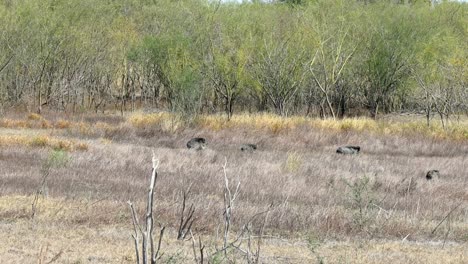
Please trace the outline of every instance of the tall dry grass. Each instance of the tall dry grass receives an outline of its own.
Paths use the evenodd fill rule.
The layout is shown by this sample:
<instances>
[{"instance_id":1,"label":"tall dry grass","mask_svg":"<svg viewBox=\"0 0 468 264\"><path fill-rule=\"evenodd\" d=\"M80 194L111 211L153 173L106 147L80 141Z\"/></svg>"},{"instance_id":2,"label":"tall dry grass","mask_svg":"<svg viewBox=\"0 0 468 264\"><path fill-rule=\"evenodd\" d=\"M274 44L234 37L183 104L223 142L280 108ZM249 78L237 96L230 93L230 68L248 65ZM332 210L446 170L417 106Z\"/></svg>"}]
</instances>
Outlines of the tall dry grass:
<instances>
[{"instance_id":1,"label":"tall dry grass","mask_svg":"<svg viewBox=\"0 0 468 264\"><path fill-rule=\"evenodd\" d=\"M468 146L461 132L430 130L417 122L387 123L365 119L347 119L339 121L313 120L298 117L285 119L269 115L252 115L236 116L228 123L221 116L201 116L191 124L186 124L179 118L166 113L152 114L137 113L122 119L99 117L74 119L57 133L69 139L86 137L93 147L87 152L70 153L71 161L66 168L54 168L51 172L48 189L51 196L69 199L105 200L122 203L127 200L140 201L147 184L150 150L154 148L161 161L161 176L157 189L157 213L162 216L160 220L175 226L180 204L180 192L192 184L192 202L198 205L196 232L213 233L220 221L223 181L221 169L225 156L228 161L228 175L241 183L241 193L234 212L234 226L239 225L251 215L272 203L274 207L267 228L269 233L293 237L311 233L330 239L342 239L348 237L384 238L421 240L444 239L447 233L450 240L467 241L468 171ZM20 148L6 144L0 152L0 173L3 177L0 194L30 194L39 183L38 170L48 154L47 148ZM185 150L185 142L194 136L202 136L208 139L208 149L201 152ZM335 153L336 146L355 143L363 148L359 156L340 156ZM426 182L425 171L438 168L442 173L442 179ZM238 148L242 143L256 143L260 149L253 153L241 153ZM463 203L433 234L432 231L457 203ZM129 219L126 212L119 212L123 224ZM35 147L48 144L35 139ZM113 216L111 221L102 219L102 224L117 220ZM467 131L462 125L458 131Z\"/></svg>"},{"instance_id":2,"label":"tall dry grass","mask_svg":"<svg viewBox=\"0 0 468 264\"><path fill-rule=\"evenodd\" d=\"M224 130L255 130L274 135L288 133L298 130L318 129L323 130L327 133L345 133L350 132L367 133L373 135L399 135L405 137L427 137L437 140L449 139L463 142L468 140L468 120L466 119L452 121L445 127L433 120L428 127L423 117L416 117L412 119L398 118L375 120L367 118L347 118L340 120L324 119L326 120L308 118L303 116L283 117L272 114L263 113L259 114L241 114L233 116L229 122L224 115L204 115L188 120L179 115L166 112L153 113L136 112L128 114L124 117L109 115L100 115L94 114L90 115L70 116L58 113L51 114L46 118L37 114L28 114L20 118L17 113L13 118L3 117L0 121L0 127L14 129L48 129L63 130L76 136L113 138L111 137L128 138L130 134L140 137L152 137L158 133L182 133L188 129L194 129L205 131L218 132Z\"/></svg>"},{"instance_id":3,"label":"tall dry grass","mask_svg":"<svg viewBox=\"0 0 468 264\"><path fill-rule=\"evenodd\" d=\"M38 248L49 243L54 250L49 259L63 248L64 241L75 241L81 252L64 251L64 256L79 258L85 253L94 259L96 248L105 255L101 261L133 263L130 235L131 229L127 200L133 200L142 215L151 163L151 153L154 149L161 162L155 200L157 221L168 226L170 231L176 229L182 204L182 191L191 185L191 193L187 202L196 206L194 232L204 237L207 243L213 239L222 222L224 177L222 167L227 158L227 173L233 185L240 181L240 195L234 204L232 224L234 233L253 215L273 204L265 229L268 237L278 239L265 244L265 262L270 263L304 263L316 261L318 254L328 263L340 262L350 254L357 254L349 263L380 263L403 259L418 263L443 259L453 263L462 263L467 254L458 252L468 241L468 148L465 123L453 124L447 131L438 126L428 127L418 120L403 121L376 121L367 119L317 120L300 117L282 118L271 115L240 115L227 122L223 116L201 116L189 122L180 117L166 113L147 114L134 113L124 117L93 115L68 117L60 114L39 116L35 115L8 116L0 120L0 174L0 233L13 237L6 245L16 245L14 250L0 245L0 258L7 256L31 262L30 250L18 251L17 247L28 241L41 241L33 244ZM28 225L32 196L40 185L44 167L57 150L68 159L59 166L50 166L46 184L47 196L40 200L36 220L25 234L21 229ZM368 242L376 247L360 245L348 252L337 246L321 246L312 253L306 248L321 241L326 245L340 241L407 241L414 243L409 246ZM168 251L180 264L192 261L190 253L178 259L184 246L178 242L166 242ZM185 143L194 136L206 137L209 148L199 152L186 149ZM336 147L347 144L360 145L363 152L356 156L341 156L335 153ZM431 169L440 169L442 177L431 181L425 179L425 173ZM252 153L240 152L239 146L246 143L258 144L258 150ZM382 258L392 252L410 249L407 257ZM87 151L76 151L80 143L86 144ZM254 220L253 229L261 225ZM6 229L1 223L11 223ZM455 245L456 250L444 245Z\"/></svg>"},{"instance_id":4,"label":"tall dry grass","mask_svg":"<svg viewBox=\"0 0 468 264\"><path fill-rule=\"evenodd\" d=\"M19 147L26 146L34 148L48 148L57 150L74 151L86 151L90 148L87 143L78 141L77 140L61 139L44 135L31 136L17 135L0 135L0 147L6 147L10 146L15 147Z\"/></svg>"}]
</instances>

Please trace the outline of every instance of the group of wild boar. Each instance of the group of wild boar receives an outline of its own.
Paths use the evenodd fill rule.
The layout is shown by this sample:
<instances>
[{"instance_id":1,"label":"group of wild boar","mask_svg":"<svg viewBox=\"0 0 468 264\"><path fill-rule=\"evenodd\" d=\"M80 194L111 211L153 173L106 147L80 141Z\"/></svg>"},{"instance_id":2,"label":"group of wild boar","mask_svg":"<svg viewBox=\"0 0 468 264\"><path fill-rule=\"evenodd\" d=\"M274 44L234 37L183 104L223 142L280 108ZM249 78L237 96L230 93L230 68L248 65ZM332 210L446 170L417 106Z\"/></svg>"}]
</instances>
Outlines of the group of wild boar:
<instances>
[{"instance_id":1,"label":"group of wild boar","mask_svg":"<svg viewBox=\"0 0 468 264\"><path fill-rule=\"evenodd\" d=\"M201 150L206 149L207 142L205 138L200 137L196 137L189 140L186 145L188 149ZM336 153L344 155L355 155L360 153L361 147L359 146L340 146L336 151ZM244 152L252 152L258 149L256 144L247 143L240 146L240 150ZM429 180L440 177L440 173L439 170L431 170L426 173L426 179Z\"/></svg>"}]
</instances>

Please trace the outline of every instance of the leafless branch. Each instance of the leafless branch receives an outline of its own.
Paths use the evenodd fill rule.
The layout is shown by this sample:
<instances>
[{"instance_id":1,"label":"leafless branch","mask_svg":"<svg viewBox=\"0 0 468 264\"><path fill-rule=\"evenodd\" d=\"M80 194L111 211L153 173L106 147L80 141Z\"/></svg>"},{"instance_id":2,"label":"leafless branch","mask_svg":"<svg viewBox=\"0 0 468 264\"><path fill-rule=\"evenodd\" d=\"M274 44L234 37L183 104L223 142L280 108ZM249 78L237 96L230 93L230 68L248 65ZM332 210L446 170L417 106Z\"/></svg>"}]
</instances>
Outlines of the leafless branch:
<instances>
[{"instance_id":1,"label":"leafless branch","mask_svg":"<svg viewBox=\"0 0 468 264\"><path fill-rule=\"evenodd\" d=\"M195 209L195 207L192 203L189 209L187 214L185 213L186 203L187 197L190 191L191 186L189 186L188 190L183 192L183 196L182 207L180 218L180 222L178 230L178 234L177 239L180 240L184 240L190 231L194 221L195 221L194 215Z\"/></svg>"},{"instance_id":2,"label":"leafless branch","mask_svg":"<svg viewBox=\"0 0 468 264\"><path fill-rule=\"evenodd\" d=\"M37 211L37 206L41 194L44 194L44 190L46 183L48 177L50 173L50 168L48 165L44 165L46 166L42 169L42 178L40 183L36 190L32 205L32 208L31 219L34 219L35 216Z\"/></svg>"},{"instance_id":3,"label":"leafless branch","mask_svg":"<svg viewBox=\"0 0 468 264\"><path fill-rule=\"evenodd\" d=\"M460 203L450 210L450 211L438 224L432 231L431 234L434 234L440 225L455 211L462 203L461 201Z\"/></svg>"},{"instance_id":4,"label":"leafless branch","mask_svg":"<svg viewBox=\"0 0 468 264\"><path fill-rule=\"evenodd\" d=\"M148 192L146 213L145 214L145 225L144 229L139 225L138 220L135 209L132 203L129 200L128 203L131 209L132 219L134 227L134 234L132 236L134 240L137 264L140 264L139 249L139 242L138 229L142 236L142 264L147 264L149 263L154 264L161 257L160 252L163 234L164 234L165 227L161 227L160 231L158 245L155 253L154 242L152 232L153 234L153 227L154 221L153 212L154 190L157 179L157 170L159 163L155 156L155 154L153 151L152 166L152 171L149 189ZM148 254L150 257L150 262L148 262Z\"/></svg>"},{"instance_id":5,"label":"leafless branch","mask_svg":"<svg viewBox=\"0 0 468 264\"><path fill-rule=\"evenodd\" d=\"M139 241L138 228L140 232L143 233L138 221L135 210L133 205L130 201L126 202L129 204L131 210L133 226L134 226L134 234L132 234L133 240L134 238L135 249L136 259L136 263L138 264L140 263L139 248Z\"/></svg>"},{"instance_id":6,"label":"leafless branch","mask_svg":"<svg viewBox=\"0 0 468 264\"><path fill-rule=\"evenodd\" d=\"M190 229L190 233L192 242L192 248L194 255L194 259L196 263L203 264L204 262L204 253L205 245L202 243L201 238L199 235L198 242L199 252L199 256L198 258L197 252L195 239L191 230Z\"/></svg>"}]
</instances>

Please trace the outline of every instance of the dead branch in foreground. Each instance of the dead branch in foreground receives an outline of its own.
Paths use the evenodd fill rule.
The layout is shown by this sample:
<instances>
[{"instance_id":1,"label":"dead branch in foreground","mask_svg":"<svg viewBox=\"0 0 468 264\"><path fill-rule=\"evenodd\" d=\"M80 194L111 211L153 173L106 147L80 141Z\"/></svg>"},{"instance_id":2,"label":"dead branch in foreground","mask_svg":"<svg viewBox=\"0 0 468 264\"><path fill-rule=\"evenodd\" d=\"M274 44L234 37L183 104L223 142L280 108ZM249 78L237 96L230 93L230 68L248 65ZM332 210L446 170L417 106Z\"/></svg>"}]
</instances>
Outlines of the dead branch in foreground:
<instances>
[{"instance_id":1,"label":"dead branch in foreground","mask_svg":"<svg viewBox=\"0 0 468 264\"><path fill-rule=\"evenodd\" d=\"M248 263L259 263L263 235L269 213L274 205L270 204L266 210L257 213L250 217L245 224L241 227L236 236L232 240L230 237L232 213L232 209L234 208L234 203L240 192L240 182L239 180L234 190L231 190L229 183L229 179L227 175L227 159L223 166L224 180L224 186L223 190L224 198L224 212L223 214L224 218L223 220L224 224L223 245L219 250L215 245L215 251L210 255L212 257L222 252L225 259L228 259L228 249L234 249L239 252L244 256ZM258 239L256 243L256 248L254 248L252 242L253 238L252 225L253 221L262 215L263 217L259 232ZM247 245L243 245L243 241L247 241ZM202 248L202 244L200 240L200 248Z\"/></svg>"},{"instance_id":2,"label":"dead branch in foreground","mask_svg":"<svg viewBox=\"0 0 468 264\"><path fill-rule=\"evenodd\" d=\"M136 259L136 264L149 264L147 263L155 264L157 260L161 257L160 252L162 239L164 232L165 228L163 225L160 230L160 231L158 244L156 250L154 246L153 233L154 218L153 214L154 188L156 183L157 177L157 170L159 163L155 156L153 151L152 164L152 173L148 192L146 212L145 215L145 226L143 227L139 224L136 212L132 202L128 201L130 208L132 216L132 221L134 228L134 233L132 236L134 240ZM140 257L139 232L142 238L141 253L141 258L142 262L140 262ZM149 258L150 262L148 262L148 254Z\"/></svg>"},{"instance_id":3,"label":"dead branch in foreground","mask_svg":"<svg viewBox=\"0 0 468 264\"><path fill-rule=\"evenodd\" d=\"M188 196L190 192L191 184L188 189L184 191L183 190L183 195L182 208L180 218L180 222L178 230L178 234L177 239L180 240L185 240L187 235L191 233L191 229L193 224L195 220L194 215L195 211L195 207L193 203L190 206L186 214L186 201Z\"/></svg>"}]
</instances>

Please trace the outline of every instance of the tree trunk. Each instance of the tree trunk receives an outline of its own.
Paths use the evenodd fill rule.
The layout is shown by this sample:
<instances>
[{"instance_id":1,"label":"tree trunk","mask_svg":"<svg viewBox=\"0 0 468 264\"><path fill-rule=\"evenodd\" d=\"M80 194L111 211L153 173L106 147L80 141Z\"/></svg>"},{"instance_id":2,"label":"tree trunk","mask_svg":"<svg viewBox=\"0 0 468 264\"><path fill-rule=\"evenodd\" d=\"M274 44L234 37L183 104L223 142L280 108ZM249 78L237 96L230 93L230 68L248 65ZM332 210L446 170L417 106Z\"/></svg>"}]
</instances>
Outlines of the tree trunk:
<instances>
[{"instance_id":1,"label":"tree trunk","mask_svg":"<svg viewBox=\"0 0 468 264\"><path fill-rule=\"evenodd\" d=\"M336 118L335 113L333 109L333 107L329 99L328 94L325 95L327 96L325 96L328 107L331 113L333 119L335 120Z\"/></svg>"},{"instance_id":2,"label":"tree trunk","mask_svg":"<svg viewBox=\"0 0 468 264\"><path fill-rule=\"evenodd\" d=\"M379 107L379 103L377 102L375 102L373 106L372 105L370 113L371 115L371 119L372 117L375 121L377 118Z\"/></svg>"}]
</instances>

